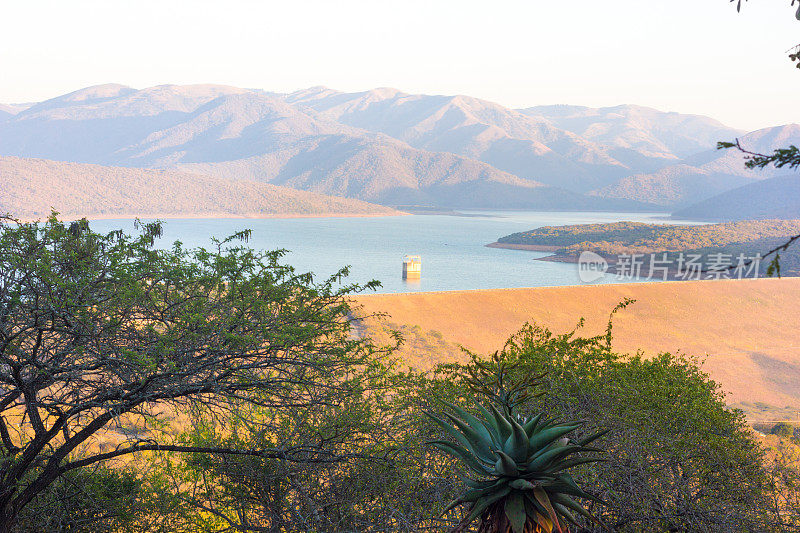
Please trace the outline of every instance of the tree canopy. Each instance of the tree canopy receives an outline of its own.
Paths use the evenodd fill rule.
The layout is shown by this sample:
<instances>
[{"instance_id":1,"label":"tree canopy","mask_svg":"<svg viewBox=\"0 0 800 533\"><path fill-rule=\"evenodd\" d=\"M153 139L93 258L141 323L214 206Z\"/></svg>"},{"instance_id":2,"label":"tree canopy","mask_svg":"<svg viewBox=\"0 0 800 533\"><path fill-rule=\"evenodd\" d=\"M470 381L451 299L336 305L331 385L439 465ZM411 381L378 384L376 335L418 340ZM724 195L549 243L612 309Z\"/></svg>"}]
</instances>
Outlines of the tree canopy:
<instances>
[{"instance_id":1,"label":"tree canopy","mask_svg":"<svg viewBox=\"0 0 800 533\"><path fill-rule=\"evenodd\" d=\"M139 224L139 233L131 237L118 230L104 235L92 231L85 220L65 225L53 215L45 223L20 223L7 218L0 220L0 531L9 530L24 507L64 475L108 460L147 450L233 454L308 462L338 461L337 454L306 442L275 442L271 448L211 447L175 442L155 431L168 412L193 406L212 406L221 412L242 402L262 406L307 406L319 401L311 392L339 387L343 395L353 383L330 381L330 375L370 363L377 347L349 335L351 312L345 295L366 287L338 285L345 272L320 283L279 263L282 252L258 252L236 243L249 236L247 231L215 243L213 249L186 250L179 242L164 250L154 246L162 231L159 223ZM117 431L118 441L108 449L97 440L101 431ZM148 431L124 432L123 427L134 424Z\"/></svg>"}]
</instances>

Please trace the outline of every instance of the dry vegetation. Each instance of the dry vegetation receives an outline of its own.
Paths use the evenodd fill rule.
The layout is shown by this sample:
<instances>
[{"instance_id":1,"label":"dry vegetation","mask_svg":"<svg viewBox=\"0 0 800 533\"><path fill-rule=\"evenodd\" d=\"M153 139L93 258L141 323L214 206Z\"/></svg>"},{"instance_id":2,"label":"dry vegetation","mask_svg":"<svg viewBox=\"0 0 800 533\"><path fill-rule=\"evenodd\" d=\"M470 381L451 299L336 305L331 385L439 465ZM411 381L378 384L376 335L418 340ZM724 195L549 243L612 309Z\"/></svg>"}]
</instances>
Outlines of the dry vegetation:
<instances>
[{"instance_id":1,"label":"dry vegetation","mask_svg":"<svg viewBox=\"0 0 800 533\"><path fill-rule=\"evenodd\" d=\"M782 420L800 418L800 358L796 352L800 342L800 331L797 327L797 303L800 299L800 279L783 279L685 282L426 293L369 295L358 298L366 312L388 312L388 322L406 326L406 331L441 332L443 340L485 353L499 349L507 338L527 321L536 321L558 332L571 330L579 317L586 317L585 333L595 334L603 332L611 308L624 298L634 298L638 302L616 315L613 340L617 349L628 353L641 349L650 355L665 351L681 351L704 359L703 367L726 390L728 402L745 410L751 420ZM408 362L428 368L434 362L429 350L416 348L425 342L415 338L403 347L401 354ZM448 357L462 357L457 350L449 350Z\"/></svg>"},{"instance_id":2,"label":"dry vegetation","mask_svg":"<svg viewBox=\"0 0 800 533\"><path fill-rule=\"evenodd\" d=\"M714 248L721 248L733 245L758 242L763 240L788 237L800 233L800 221L765 220L732 222L720 224L679 226L630 222L621 222L606 224L588 224L553 227L545 227L501 237L499 243L552 246L567 251L591 250L600 253L636 253L675 252Z\"/></svg>"},{"instance_id":3,"label":"dry vegetation","mask_svg":"<svg viewBox=\"0 0 800 533\"><path fill-rule=\"evenodd\" d=\"M356 200L335 197L244 180L230 180L176 171L163 171L103 166L11 157L0 157L0 213L10 213L17 217L30 219L46 217L53 208L61 213L62 218L156 216L201 217L205 216L258 217L301 215L385 215L398 214L396 210Z\"/></svg>"}]
</instances>

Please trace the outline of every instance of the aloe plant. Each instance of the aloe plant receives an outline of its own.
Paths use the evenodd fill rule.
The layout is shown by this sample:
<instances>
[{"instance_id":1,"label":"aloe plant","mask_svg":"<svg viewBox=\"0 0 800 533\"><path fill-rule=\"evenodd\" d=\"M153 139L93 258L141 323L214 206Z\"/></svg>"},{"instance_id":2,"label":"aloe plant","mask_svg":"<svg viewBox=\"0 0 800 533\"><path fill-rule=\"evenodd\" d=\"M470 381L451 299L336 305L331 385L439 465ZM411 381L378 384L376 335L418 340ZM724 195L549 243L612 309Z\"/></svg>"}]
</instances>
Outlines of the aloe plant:
<instances>
[{"instance_id":1,"label":"aloe plant","mask_svg":"<svg viewBox=\"0 0 800 533\"><path fill-rule=\"evenodd\" d=\"M596 456L577 455L602 451L587 445L606 433L602 431L576 442L567 436L580 427L582 423L560 423L544 420L542 414L526 419L517 416L507 409L502 412L492 406L488 410L478 404L483 420L456 406L447 404L457 414L444 413L446 420L433 415L429 415L456 442L442 441L430 441L431 445L461 461L472 473L465 481L469 489L447 507L448 511L460 505L469 505L469 513L457 529L463 529L480 517L481 523L478 531L484 533L550 533L555 530L564 533L570 524L577 524L576 514L593 521L593 517L576 499L592 500L602 504L602 500L582 490L567 471L576 466L602 460Z\"/></svg>"}]
</instances>

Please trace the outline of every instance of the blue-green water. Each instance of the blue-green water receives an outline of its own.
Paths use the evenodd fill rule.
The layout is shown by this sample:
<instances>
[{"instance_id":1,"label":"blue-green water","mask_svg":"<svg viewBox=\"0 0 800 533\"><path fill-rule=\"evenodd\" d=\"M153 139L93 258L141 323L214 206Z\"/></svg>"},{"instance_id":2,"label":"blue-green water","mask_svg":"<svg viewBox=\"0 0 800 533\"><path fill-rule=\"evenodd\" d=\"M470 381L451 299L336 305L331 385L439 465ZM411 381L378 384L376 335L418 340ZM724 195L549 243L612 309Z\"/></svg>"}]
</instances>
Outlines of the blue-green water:
<instances>
[{"instance_id":1,"label":"blue-green water","mask_svg":"<svg viewBox=\"0 0 800 533\"><path fill-rule=\"evenodd\" d=\"M547 253L490 248L484 246L502 236L542 226L623 221L666 222L661 214L623 213L470 211L467 216L418 215L391 217L355 218L234 219L169 219L165 221L164 245L179 240L188 246L209 245L211 236L224 237L243 229L254 230L249 246L264 249L289 249L284 261L302 271L311 271L318 277L327 277L346 265L351 267L350 282L364 282L375 279L383 283L379 292L406 292L574 285L579 283L577 265L534 260ZM405 254L421 255L422 259L422 280L407 282L401 279L402 259ZM94 230L131 229L131 220L100 220L91 222ZM620 282L612 274L596 283Z\"/></svg>"}]
</instances>

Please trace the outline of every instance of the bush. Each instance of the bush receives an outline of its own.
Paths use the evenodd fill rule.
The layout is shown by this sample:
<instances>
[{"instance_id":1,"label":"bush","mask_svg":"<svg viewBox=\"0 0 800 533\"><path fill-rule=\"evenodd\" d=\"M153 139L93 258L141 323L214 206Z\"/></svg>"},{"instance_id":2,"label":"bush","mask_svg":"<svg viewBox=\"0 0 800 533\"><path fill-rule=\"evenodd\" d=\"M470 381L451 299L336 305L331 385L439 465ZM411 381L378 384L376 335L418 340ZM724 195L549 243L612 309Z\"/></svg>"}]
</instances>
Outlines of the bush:
<instances>
[{"instance_id":1,"label":"bush","mask_svg":"<svg viewBox=\"0 0 800 533\"><path fill-rule=\"evenodd\" d=\"M541 385L545 394L527 399L524 409L529 413L543 411L555 419L589 421L586 434L603 429L611 430L596 446L608 451L607 462L580 468L574 475L578 485L609 503L608 507L595 505L588 508L612 531L713 531L718 532L783 531L781 524L793 510L775 511L771 479L764 465L764 453L750 431L741 412L727 408L719 389L690 357L665 353L648 360L639 354L629 357L615 353L610 347L610 335L586 339L575 334L556 335L539 326L529 325L519 332L491 362L474 356L471 364L446 366L442 379L451 383L474 383L480 368L500 364L512 369L515 379L544 374ZM587 523L584 531L603 531L603 527ZM491 398L491 387L478 387L479 393Z\"/></svg>"},{"instance_id":2,"label":"bush","mask_svg":"<svg viewBox=\"0 0 800 533\"><path fill-rule=\"evenodd\" d=\"M786 437L790 438L794 436L795 429L792 425L785 422L779 422L773 426L770 430L770 434L776 435L782 437Z\"/></svg>"}]
</instances>

